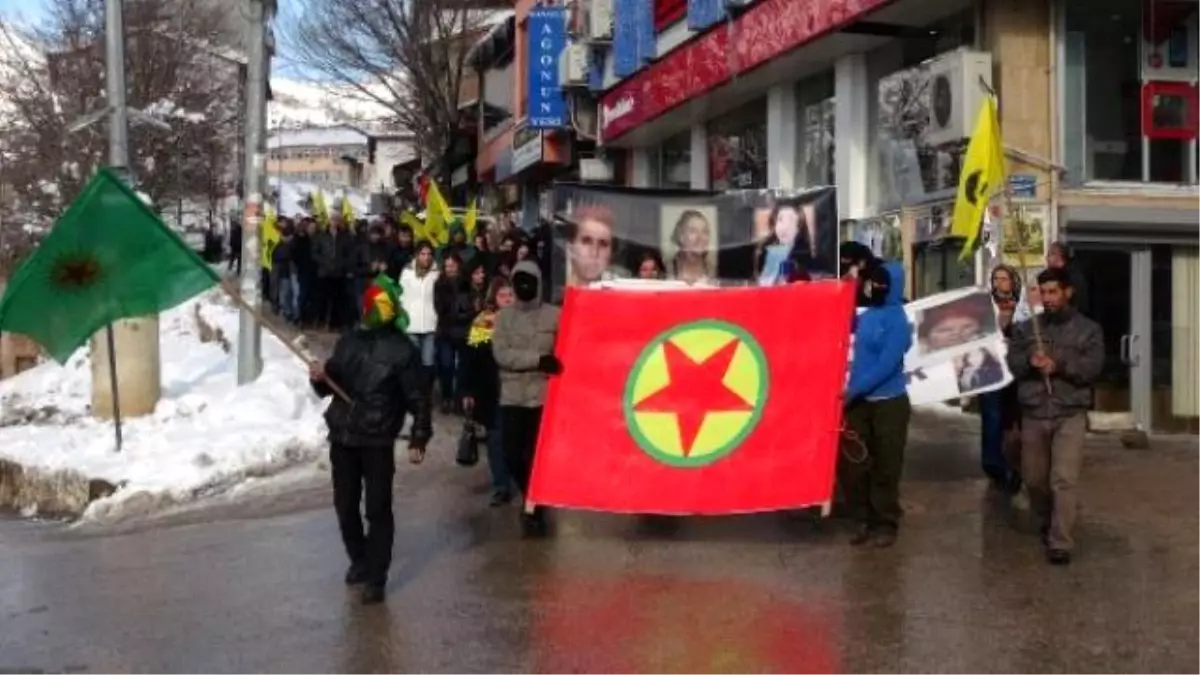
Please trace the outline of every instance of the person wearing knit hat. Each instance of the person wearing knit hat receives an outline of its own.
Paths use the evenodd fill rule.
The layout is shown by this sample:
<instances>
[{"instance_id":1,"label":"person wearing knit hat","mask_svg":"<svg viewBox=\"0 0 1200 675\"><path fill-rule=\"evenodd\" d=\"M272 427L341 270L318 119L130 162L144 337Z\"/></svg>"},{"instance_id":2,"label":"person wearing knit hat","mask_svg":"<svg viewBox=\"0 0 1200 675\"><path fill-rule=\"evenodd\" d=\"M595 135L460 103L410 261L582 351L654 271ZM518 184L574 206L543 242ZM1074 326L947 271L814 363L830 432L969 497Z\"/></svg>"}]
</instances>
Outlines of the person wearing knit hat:
<instances>
[{"instance_id":1,"label":"person wearing knit hat","mask_svg":"<svg viewBox=\"0 0 1200 675\"><path fill-rule=\"evenodd\" d=\"M310 364L310 378L314 391L323 398L334 394L331 382L343 388L349 400L334 396L326 412L335 507L343 542L351 563L344 579L348 585L364 584L362 599L364 604L382 603L392 553L394 533L392 502L395 461L393 447L408 413L414 416L409 444L409 461L420 463L432 434L430 410L419 352L405 334L409 318L402 308L400 287L383 274L372 281L362 298L362 320L359 326L340 337L328 361Z\"/></svg>"}]
</instances>

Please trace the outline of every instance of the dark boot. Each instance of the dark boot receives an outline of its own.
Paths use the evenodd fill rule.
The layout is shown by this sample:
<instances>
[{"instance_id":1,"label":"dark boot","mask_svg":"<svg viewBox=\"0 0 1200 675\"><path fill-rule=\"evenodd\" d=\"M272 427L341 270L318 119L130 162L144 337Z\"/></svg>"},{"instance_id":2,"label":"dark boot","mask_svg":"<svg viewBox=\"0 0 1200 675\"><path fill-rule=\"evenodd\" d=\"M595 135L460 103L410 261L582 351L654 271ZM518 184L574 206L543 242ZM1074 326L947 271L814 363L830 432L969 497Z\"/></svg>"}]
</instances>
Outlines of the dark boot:
<instances>
[{"instance_id":1,"label":"dark boot","mask_svg":"<svg viewBox=\"0 0 1200 675\"><path fill-rule=\"evenodd\" d=\"M867 543L872 538L872 532L869 526L865 524L859 524L856 528L849 542L851 546L861 546Z\"/></svg>"},{"instance_id":2,"label":"dark boot","mask_svg":"<svg viewBox=\"0 0 1200 675\"><path fill-rule=\"evenodd\" d=\"M385 583L372 582L365 585L362 592L362 604L367 605L381 604L385 598Z\"/></svg>"},{"instance_id":3,"label":"dark boot","mask_svg":"<svg viewBox=\"0 0 1200 675\"><path fill-rule=\"evenodd\" d=\"M365 583L367 579L367 575L365 567L358 563L353 563L346 572L345 577L345 581L346 585L353 586Z\"/></svg>"},{"instance_id":4,"label":"dark boot","mask_svg":"<svg viewBox=\"0 0 1200 675\"><path fill-rule=\"evenodd\" d=\"M1060 566L1070 565L1071 559L1071 554L1069 551L1058 549L1049 549L1047 552L1047 558L1049 563L1053 565Z\"/></svg>"}]
</instances>

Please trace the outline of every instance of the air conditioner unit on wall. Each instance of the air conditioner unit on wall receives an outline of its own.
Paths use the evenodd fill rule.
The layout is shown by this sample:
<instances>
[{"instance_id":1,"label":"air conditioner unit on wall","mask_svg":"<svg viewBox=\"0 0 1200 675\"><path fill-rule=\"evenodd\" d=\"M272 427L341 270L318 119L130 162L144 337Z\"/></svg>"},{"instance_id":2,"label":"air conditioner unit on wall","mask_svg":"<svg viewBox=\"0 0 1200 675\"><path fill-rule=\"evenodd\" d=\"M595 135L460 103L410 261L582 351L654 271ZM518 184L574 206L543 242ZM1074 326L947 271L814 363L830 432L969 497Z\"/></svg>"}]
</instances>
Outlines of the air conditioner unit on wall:
<instances>
[{"instance_id":1,"label":"air conditioner unit on wall","mask_svg":"<svg viewBox=\"0 0 1200 675\"><path fill-rule=\"evenodd\" d=\"M569 87L587 87L589 78L588 65L588 47L584 44L572 42L566 46L559 60L559 78L561 85Z\"/></svg>"},{"instance_id":2,"label":"air conditioner unit on wall","mask_svg":"<svg viewBox=\"0 0 1200 675\"><path fill-rule=\"evenodd\" d=\"M587 13L588 19L588 39L593 42L607 42L611 41L613 34L614 9L612 0L590 0Z\"/></svg>"},{"instance_id":3,"label":"air conditioner unit on wall","mask_svg":"<svg viewBox=\"0 0 1200 675\"><path fill-rule=\"evenodd\" d=\"M992 59L990 53L970 51L961 49L940 56L931 61L928 67L929 80L926 89L929 123L925 133L925 141L934 146L959 142L971 134L981 106L987 92L982 83L990 87L992 79Z\"/></svg>"}]
</instances>

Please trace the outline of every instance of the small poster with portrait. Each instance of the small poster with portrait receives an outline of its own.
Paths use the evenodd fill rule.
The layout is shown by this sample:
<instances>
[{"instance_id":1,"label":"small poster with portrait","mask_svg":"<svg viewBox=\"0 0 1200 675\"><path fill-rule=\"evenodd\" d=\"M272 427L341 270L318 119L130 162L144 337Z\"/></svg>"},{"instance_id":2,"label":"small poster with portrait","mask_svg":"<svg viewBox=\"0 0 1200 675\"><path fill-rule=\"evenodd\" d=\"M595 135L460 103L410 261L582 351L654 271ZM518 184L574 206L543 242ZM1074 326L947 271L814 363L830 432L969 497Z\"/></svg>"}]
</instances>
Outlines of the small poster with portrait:
<instances>
[{"instance_id":1,"label":"small poster with portrait","mask_svg":"<svg viewBox=\"0 0 1200 675\"><path fill-rule=\"evenodd\" d=\"M719 239L717 229L717 209L711 205L668 204L662 204L660 220L660 249L664 265L665 278L684 282L689 285L709 285L719 278L717 247Z\"/></svg>"}]
</instances>

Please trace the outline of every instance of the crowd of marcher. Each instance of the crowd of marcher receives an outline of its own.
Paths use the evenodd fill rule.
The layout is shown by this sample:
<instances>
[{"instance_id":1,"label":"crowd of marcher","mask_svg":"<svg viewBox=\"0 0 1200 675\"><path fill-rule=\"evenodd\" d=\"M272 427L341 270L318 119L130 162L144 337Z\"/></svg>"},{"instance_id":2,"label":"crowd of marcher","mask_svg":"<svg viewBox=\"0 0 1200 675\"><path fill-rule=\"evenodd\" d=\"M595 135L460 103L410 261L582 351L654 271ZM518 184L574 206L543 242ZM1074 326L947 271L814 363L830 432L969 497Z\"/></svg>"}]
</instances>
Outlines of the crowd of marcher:
<instances>
[{"instance_id":1,"label":"crowd of marcher","mask_svg":"<svg viewBox=\"0 0 1200 675\"><path fill-rule=\"evenodd\" d=\"M499 506L527 493L548 381L564 369L554 353L559 308L544 302L545 243L528 238L504 222L469 234L456 221L444 246L415 238L410 228L361 221L352 228L334 218L325 229L308 220L281 222L282 240L273 253L269 296L282 316L307 328L348 329L326 362L312 365L310 376L319 395L334 395L333 382L345 388L353 400L334 397L326 416L329 427L336 511L351 564L346 583L365 584L364 602L382 602L394 531L391 500L395 442L407 414L413 415L408 461L421 463L431 432L430 411L438 401L443 413L464 415L467 428L484 443L492 481L491 505ZM1023 292L1017 271L1000 265L992 275L992 296L1008 342L1008 366L1015 379L1010 386L983 397L983 468L1001 490L1012 493L1024 488L1039 519L1050 563L1069 563L1090 388L1103 366L1104 350L1099 327L1074 308L1084 290L1065 248L1056 244L1036 284ZM895 543L902 514L899 491L911 413L904 360L914 340L904 308L904 274L901 264L877 259L862 245L848 242L840 250L841 277L856 281L860 311L854 326L854 351L845 394L846 435L860 450L841 454L837 479L856 529L851 544L887 547ZM521 510L522 530L531 537L545 534L547 524L540 507ZM365 533L359 504L365 503Z\"/></svg>"}]
</instances>

